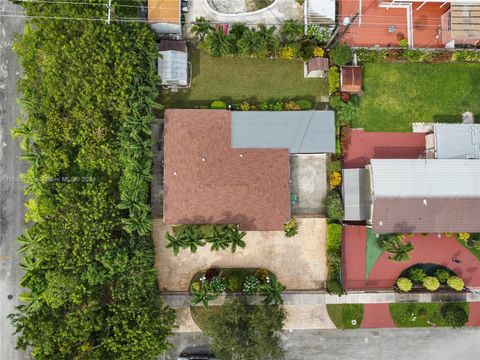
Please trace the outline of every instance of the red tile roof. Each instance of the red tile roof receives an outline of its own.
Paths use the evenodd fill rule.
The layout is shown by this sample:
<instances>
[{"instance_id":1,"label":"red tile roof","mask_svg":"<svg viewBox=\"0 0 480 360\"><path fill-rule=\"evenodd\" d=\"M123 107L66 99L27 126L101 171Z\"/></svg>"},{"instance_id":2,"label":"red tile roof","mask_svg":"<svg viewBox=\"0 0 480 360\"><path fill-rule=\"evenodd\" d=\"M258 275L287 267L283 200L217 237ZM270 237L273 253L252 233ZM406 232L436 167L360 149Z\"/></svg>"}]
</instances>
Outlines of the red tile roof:
<instances>
[{"instance_id":1,"label":"red tile roof","mask_svg":"<svg viewBox=\"0 0 480 360\"><path fill-rule=\"evenodd\" d=\"M362 91L362 70L360 66L345 66L341 68L341 91L355 93Z\"/></svg>"},{"instance_id":2,"label":"red tile roof","mask_svg":"<svg viewBox=\"0 0 480 360\"><path fill-rule=\"evenodd\" d=\"M179 110L168 109L165 113L164 221L167 224L207 224L218 223L239 224L242 230L282 230L283 224L290 219L289 166L289 154L287 149L231 149L231 112L224 110Z\"/></svg>"}]
</instances>

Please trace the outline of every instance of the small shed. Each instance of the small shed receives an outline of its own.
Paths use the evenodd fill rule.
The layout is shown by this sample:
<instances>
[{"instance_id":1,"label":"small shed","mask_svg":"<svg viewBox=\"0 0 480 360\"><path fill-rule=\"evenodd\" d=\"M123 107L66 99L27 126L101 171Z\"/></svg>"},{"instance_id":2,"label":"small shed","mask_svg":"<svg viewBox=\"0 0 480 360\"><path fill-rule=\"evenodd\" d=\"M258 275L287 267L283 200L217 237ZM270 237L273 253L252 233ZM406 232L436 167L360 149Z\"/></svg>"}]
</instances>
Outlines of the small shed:
<instances>
[{"instance_id":1,"label":"small shed","mask_svg":"<svg viewBox=\"0 0 480 360\"><path fill-rule=\"evenodd\" d=\"M341 66L340 83L340 91L350 93L362 94L362 70L360 66Z\"/></svg>"},{"instance_id":2,"label":"small shed","mask_svg":"<svg viewBox=\"0 0 480 360\"><path fill-rule=\"evenodd\" d=\"M328 58L319 57L315 57L311 59L304 63L304 77L307 78L321 78L325 77L329 67L329 62Z\"/></svg>"},{"instance_id":3,"label":"small shed","mask_svg":"<svg viewBox=\"0 0 480 360\"><path fill-rule=\"evenodd\" d=\"M180 40L162 40L159 45L158 74L161 79L161 85L165 87L185 87L189 86L189 70L188 55L186 41Z\"/></svg>"}]
</instances>

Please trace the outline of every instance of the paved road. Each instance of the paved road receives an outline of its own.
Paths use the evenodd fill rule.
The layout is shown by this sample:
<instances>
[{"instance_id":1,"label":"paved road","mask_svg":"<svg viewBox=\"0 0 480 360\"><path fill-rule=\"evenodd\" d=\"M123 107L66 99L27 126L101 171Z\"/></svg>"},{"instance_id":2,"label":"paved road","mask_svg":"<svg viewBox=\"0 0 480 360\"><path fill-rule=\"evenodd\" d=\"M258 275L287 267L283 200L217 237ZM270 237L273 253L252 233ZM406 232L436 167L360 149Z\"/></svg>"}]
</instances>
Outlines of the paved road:
<instances>
[{"instance_id":1,"label":"paved road","mask_svg":"<svg viewBox=\"0 0 480 360\"><path fill-rule=\"evenodd\" d=\"M448 329L394 329L356 330L345 331L339 330L305 330L286 333L283 337L283 342L287 360L414 360L469 360L476 359L480 351L480 328L465 328L456 330ZM176 360L180 351L189 350L200 351L204 349L207 339L198 333L176 334L172 341L174 348L163 356L163 360Z\"/></svg>"},{"instance_id":2,"label":"paved road","mask_svg":"<svg viewBox=\"0 0 480 360\"><path fill-rule=\"evenodd\" d=\"M6 317L11 312L17 304L17 300L20 290L17 285L22 276L19 266L20 258L16 253L17 245L15 241L16 237L23 232L24 226L24 197L21 183L17 180L19 173L25 172L26 164L19 160L19 151L18 142L14 142L10 136L10 130L16 123L16 119L19 115L19 107L16 102L16 82L20 76L21 72L18 62L12 51L12 42L16 33L21 32L23 27L23 18L10 18L0 17L0 335L0 359L14 360L28 358L25 354L15 350L15 339L12 335L13 329ZM13 10L17 11L21 8L8 2L0 1L0 14Z\"/></svg>"}]
</instances>

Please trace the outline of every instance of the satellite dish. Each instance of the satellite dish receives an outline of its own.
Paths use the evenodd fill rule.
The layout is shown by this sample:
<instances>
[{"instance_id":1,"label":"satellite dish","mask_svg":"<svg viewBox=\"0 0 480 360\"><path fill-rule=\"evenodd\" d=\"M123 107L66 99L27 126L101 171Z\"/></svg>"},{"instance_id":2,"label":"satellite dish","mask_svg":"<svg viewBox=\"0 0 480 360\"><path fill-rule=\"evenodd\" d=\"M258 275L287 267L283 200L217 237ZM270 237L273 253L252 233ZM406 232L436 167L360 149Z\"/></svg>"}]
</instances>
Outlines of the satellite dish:
<instances>
[{"instance_id":1,"label":"satellite dish","mask_svg":"<svg viewBox=\"0 0 480 360\"><path fill-rule=\"evenodd\" d=\"M350 24L351 22L351 21L350 17L345 17L343 20L343 25L346 26Z\"/></svg>"}]
</instances>

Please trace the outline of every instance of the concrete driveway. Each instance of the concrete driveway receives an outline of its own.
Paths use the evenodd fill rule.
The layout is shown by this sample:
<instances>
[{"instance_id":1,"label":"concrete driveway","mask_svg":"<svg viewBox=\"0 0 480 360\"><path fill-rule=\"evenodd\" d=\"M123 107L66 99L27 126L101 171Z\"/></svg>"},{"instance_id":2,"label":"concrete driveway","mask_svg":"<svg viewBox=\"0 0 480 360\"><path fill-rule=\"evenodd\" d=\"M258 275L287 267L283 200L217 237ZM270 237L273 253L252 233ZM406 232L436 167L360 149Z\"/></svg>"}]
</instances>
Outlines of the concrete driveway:
<instances>
[{"instance_id":1,"label":"concrete driveway","mask_svg":"<svg viewBox=\"0 0 480 360\"><path fill-rule=\"evenodd\" d=\"M276 231L264 232L247 232L245 239L247 246L233 254L228 250L212 252L208 246L198 249L197 253L193 254L188 250L183 250L175 257L172 250L166 248L165 235L167 231L172 231L170 226L165 226L160 218L154 221L153 236L156 248L156 266L161 291L187 291L191 279L197 272L210 267L222 267L226 268L241 267L247 268L264 267L276 274L279 280L290 290L315 290L322 289L327 276L326 253L326 222L324 218L298 218L299 234L292 238L286 238L283 232Z\"/></svg>"},{"instance_id":2,"label":"concrete driveway","mask_svg":"<svg viewBox=\"0 0 480 360\"><path fill-rule=\"evenodd\" d=\"M228 14L217 12L208 4L207 0L197 0L193 1L189 1L189 10L185 15L187 26L195 21L199 17L203 17L215 23L227 23L231 24L237 22L242 22L248 25L266 24L271 25L280 25L286 20L291 19L295 19L303 22L303 6L299 5L295 0L277 0L271 7L252 12L240 14Z\"/></svg>"}]
</instances>

